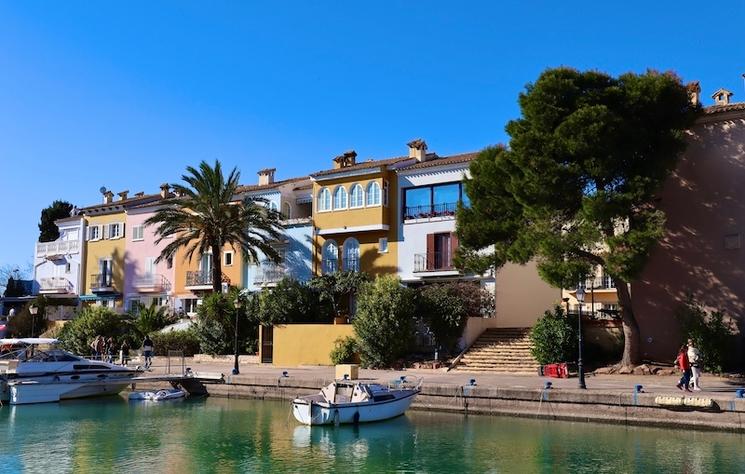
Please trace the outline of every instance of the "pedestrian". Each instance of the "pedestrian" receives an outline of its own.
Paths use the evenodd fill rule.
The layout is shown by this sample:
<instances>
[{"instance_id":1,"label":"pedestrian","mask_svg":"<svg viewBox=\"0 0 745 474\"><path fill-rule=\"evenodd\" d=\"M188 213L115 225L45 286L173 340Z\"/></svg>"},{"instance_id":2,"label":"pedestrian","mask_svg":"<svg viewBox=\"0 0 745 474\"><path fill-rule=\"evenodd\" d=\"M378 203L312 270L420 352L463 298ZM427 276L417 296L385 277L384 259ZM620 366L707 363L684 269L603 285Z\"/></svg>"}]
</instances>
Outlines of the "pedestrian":
<instances>
[{"instance_id":1,"label":"pedestrian","mask_svg":"<svg viewBox=\"0 0 745 474\"><path fill-rule=\"evenodd\" d=\"M701 391L700 382L700 378L703 360L699 350L694 346L694 342L692 339L688 339L688 344L687 355L691 366L692 380L691 378L693 391Z\"/></svg>"},{"instance_id":2,"label":"pedestrian","mask_svg":"<svg viewBox=\"0 0 745 474\"><path fill-rule=\"evenodd\" d=\"M154 349L152 340L150 338L147 334L143 341L142 346L145 368L148 370L152 362L153 352Z\"/></svg>"},{"instance_id":3,"label":"pedestrian","mask_svg":"<svg viewBox=\"0 0 745 474\"><path fill-rule=\"evenodd\" d=\"M91 349L92 360L96 360L99 354L98 353L99 340L101 336L97 335L92 341L89 346Z\"/></svg>"},{"instance_id":4,"label":"pedestrian","mask_svg":"<svg viewBox=\"0 0 745 474\"><path fill-rule=\"evenodd\" d=\"M129 358L129 346L126 340L124 340L121 345L120 350L120 365L125 366L126 366Z\"/></svg>"},{"instance_id":5,"label":"pedestrian","mask_svg":"<svg viewBox=\"0 0 745 474\"><path fill-rule=\"evenodd\" d=\"M103 356L105 351L105 340L103 336L99 335L97 338L96 346L97 360L103 360Z\"/></svg>"},{"instance_id":6,"label":"pedestrian","mask_svg":"<svg viewBox=\"0 0 745 474\"><path fill-rule=\"evenodd\" d=\"M680 347L676 360L676 364L683 374L679 382L676 386L678 389L683 390L690 392L691 390L687 387L691 377L691 369L690 364L687 353L687 347L685 344Z\"/></svg>"},{"instance_id":7,"label":"pedestrian","mask_svg":"<svg viewBox=\"0 0 745 474\"><path fill-rule=\"evenodd\" d=\"M115 342L114 341L113 337L110 336L106 341L105 344L105 351L107 358L107 362L109 363L113 363L114 347Z\"/></svg>"}]
</instances>

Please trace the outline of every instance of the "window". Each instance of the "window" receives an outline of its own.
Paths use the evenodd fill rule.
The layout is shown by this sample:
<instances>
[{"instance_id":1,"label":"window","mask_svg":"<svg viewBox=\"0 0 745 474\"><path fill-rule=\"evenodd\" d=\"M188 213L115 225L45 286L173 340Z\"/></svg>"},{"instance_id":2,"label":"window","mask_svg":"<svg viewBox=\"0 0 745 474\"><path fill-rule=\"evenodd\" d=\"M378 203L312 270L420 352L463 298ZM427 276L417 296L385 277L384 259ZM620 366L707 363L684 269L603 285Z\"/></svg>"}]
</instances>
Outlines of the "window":
<instances>
[{"instance_id":1,"label":"window","mask_svg":"<svg viewBox=\"0 0 745 474\"><path fill-rule=\"evenodd\" d=\"M100 240L100 227L98 226L92 226L88 228L88 240L92 241L99 240Z\"/></svg>"},{"instance_id":2,"label":"window","mask_svg":"<svg viewBox=\"0 0 745 474\"><path fill-rule=\"evenodd\" d=\"M347 209L347 193L346 189L342 186L338 186L334 192L334 198L333 209Z\"/></svg>"},{"instance_id":3,"label":"window","mask_svg":"<svg viewBox=\"0 0 745 474\"><path fill-rule=\"evenodd\" d=\"M117 239L123 237L123 230L124 224L119 222L113 223L108 224L108 239Z\"/></svg>"},{"instance_id":4,"label":"window","mask_svg":"<svg viewBox=\"0 0 745 474\"><path fill-rule=\"evenodd\" d=\"M234 254L233 251L225 251L223 257L223 264L226 266L232 266L233 264L233 258Z\"/></svg>"},{"instance_id":5,"label":"window","mask_svg":"<svg viewBox=\"0 0 745 474\"><path fill-rule=\"evenodd\" d=\"M274 211L278 211L278 206L276 202L274 201L268 201L267 203L267 207L272 210Z\"/></svg>"},{"instance_id":6,"label":"window","mask_svg":"<svg viewBox=\"0 0 745 474\"><path fill-rule=\"evenodd\" d=\"M144 240L144 227L143 225L139 225L137 226L133 226L132 229L132 240L135 241L139 241Z\"/></svg>"},{"instance_id":7,"label":"window","mask_svg":"<svg viewBox=\"0 0 745 474\"><path fill-rule=\"evenodd\" d=\"M379 241L379 245L378 252L381 253L387 253L388 251L388 243L387 238L380 238Z\"/></svg>"},{"instance_id":8,"label":"window","mask_svg":"<svg viewBox=\"0 0 745 474\"><path fill-rule=\"evenodd\" d=\"M197 312L198 300L197 298L192 298L188 299L182 299L183 308L184 312L188 315L192 315Z\"/></svg>"},{"instance_id":9,"label":"window","mask_svg":"<svg viewBox=\"0 0 745 474\"><path fill-rule=\"evenodd\" d=\"M360 271L359 243L355 238L349 238L344 242L343 251L344 249L343 262L344 271L353 271L357 272Z\"/></svg>"},{"instance_id":10,"label":"window","mask_svg":"<svg viewBox=\"0 0 745 474\"><path fill-rule=\"evenodd\" d=\"M338 246L334 240L327 240L324 245L322 252L322 273L327 274L336 272L338 269Z\"/></svg>"},{"instance_id":11,"label":"window","mask_svg":"<svg viewBox=\"0 0 745 474\"><path fill-rule=\"evenodd\" d=\"M350 208L356 208L363 207L365 203L364 200L364 190L360 184L354 184L351 189L350 194Z\"/></svg>"},{"instance_id":12,"label":"window","mask_svg":"<svg viewBox=\"0 0 745 474\"><path fill-rule=\"evenodd\" d=\"M367 190L367 206L376 206L381 204L381 189L379 184L375 180L368 185Z\"/></svg>"},{"instance_id":13,"label":"window","mask_svg":"<svg viewBox=\"0 0 745 474\"><path fill-rule=\"evenodd\" d=\"M389 186L388 181L384 181L383 188L383 193L382 198L383 204L384 206L388 206L389 202Z\"/></svg>"},{"instance_id":14,"label":"window","mask_svg":"<svg viewBox=\"0 0 745 474\"><path fill-rule=\"evenodd\" d=\"M166 297L158 296L156 297L152 297L151 301L151 305L153 305L157 307L161 307L166 305L167 299Z\"/></svg>"},{"instance_id":15,"label":"window","mask_svg":"<svg viewBox=\"0 0 745 474\"><path fill-rule=\"evenodd\" d=\"M71 264L70 262L66 262L65 267L65 273L67 273L67 274L71 273Z\"/></svg>"},{"instance_id":16,"label":"window","mask_svg":"<svg viewBox=\"0 0 745 474\"><path fill-rule=\"evenodd\" d=\"M454 216L460 201L469 206L470 202L464 192L462 183L456 182L410 188L404 189L404 219L413 219L428 218L442 216Z\"/></svg>"},{"instance_id":17,"label":"window","mask_svg":"<svg viewBox=\"0 0 745 474\"><path fill-rule=\"evenodd\" d=\"M103 288L112 286L113 260L109 258L103 258L98 260L99 266L98 281L94 282L93 287L98 287Z\"/></svg>"},{"instance_id":18,"label":"window","mask_svg":"<svg viewBox=\"0 0 745 474\"><path fill-rule=\"evenodd\" d=\"M328 188L323 188L318 192L317 205L317 211L327 211L331 210L331 194Z\"/></svg>"},{"instance_id":19,"label":"window","mask_svg":"<svg viewBox=\"0 0 745 474\"><path fill-rule=\"evenodd\" d=\"M286 219L290 219L291 217L291 207L289 202L284 202L282 206L283 212L282 210L283 218Z\"/></svg>"}]
</instances>

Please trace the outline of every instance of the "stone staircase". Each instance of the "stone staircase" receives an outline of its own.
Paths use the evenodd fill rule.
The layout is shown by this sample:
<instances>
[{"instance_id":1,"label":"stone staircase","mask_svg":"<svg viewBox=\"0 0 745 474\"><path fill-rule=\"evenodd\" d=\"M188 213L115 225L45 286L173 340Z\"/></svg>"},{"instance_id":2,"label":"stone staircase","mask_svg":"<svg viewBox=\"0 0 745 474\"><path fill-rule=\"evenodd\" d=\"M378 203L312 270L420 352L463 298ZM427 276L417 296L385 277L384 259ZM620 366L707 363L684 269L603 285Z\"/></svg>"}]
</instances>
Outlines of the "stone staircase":
<instances>
[{"instance_id":1,"label":"stone staircase","mask_svg":"<svg viewBox=\"0 0 745 474\"><path fill-rule=\"evenodd\" d=\"M539 364L531 355L530 350L532 345L529 336L530 328L495 328L484 331L468 350L460 358L455 364L454 369L459 371L524 374L537 374Z\"/></svg>"}]
</instances>

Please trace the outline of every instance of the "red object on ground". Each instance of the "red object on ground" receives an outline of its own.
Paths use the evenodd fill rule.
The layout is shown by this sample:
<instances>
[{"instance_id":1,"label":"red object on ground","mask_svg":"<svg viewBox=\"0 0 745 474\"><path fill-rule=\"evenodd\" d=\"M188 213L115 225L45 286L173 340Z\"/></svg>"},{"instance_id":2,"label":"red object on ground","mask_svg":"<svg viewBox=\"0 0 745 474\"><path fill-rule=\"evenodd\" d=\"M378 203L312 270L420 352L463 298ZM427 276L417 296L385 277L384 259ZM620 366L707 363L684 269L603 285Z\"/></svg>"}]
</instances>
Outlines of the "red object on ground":
<instances>
[{"instance_id":1,"label":"red object on ground","mask_svg":"<svg viewBox=\"0 0 745 474\"><path fill-rule=\"evenodd\" d=\"M553 364L548 364L541 367L541 372L543 376L555 378L568 378L569 373L568 372L567 363L555 363Z\"/></svg>"}]
</instances>

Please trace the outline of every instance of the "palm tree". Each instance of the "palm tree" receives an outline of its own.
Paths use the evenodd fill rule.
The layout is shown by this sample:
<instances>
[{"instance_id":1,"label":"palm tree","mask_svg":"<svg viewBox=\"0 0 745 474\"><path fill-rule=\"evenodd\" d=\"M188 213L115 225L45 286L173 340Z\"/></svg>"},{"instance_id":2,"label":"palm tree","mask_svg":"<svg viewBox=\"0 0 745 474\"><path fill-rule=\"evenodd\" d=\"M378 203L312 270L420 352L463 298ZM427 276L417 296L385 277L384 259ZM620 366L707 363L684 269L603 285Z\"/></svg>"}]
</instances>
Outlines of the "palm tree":
<instances>
[{"instance_id":1,"label":"palm tree","mask_svg":"<svg viewBox=\"0 0 745 474\"><path fill-rule=\"evenodd\" d=\"M191 260L195 253L200 256L210 252L214 257L212 261L212 285L215 292L221 291L222 275L220 254L223 246L227 244L234 248L239 247L250 260L259 261L259 251L273 262L280 263L281 257L271 244L280 238L282 229L280 213L269 208L265 199L255 198L246 198L241 201L235 199L241 173L235 167L225 179L219 160L213 167L202 160L198 169L187 167L187 174L181 176L186 185L173 184L174 197L164 200L165 205L146 221L144 225L156 225L156 244L174 235L173 240L164 247L156 261L172 258L179 249L186 248L184 259Z\"/></svg>"}]
</instances>

